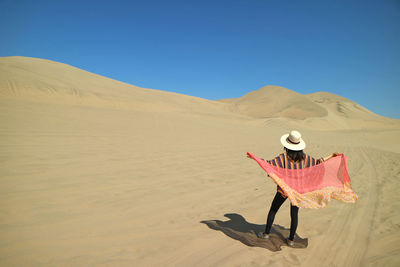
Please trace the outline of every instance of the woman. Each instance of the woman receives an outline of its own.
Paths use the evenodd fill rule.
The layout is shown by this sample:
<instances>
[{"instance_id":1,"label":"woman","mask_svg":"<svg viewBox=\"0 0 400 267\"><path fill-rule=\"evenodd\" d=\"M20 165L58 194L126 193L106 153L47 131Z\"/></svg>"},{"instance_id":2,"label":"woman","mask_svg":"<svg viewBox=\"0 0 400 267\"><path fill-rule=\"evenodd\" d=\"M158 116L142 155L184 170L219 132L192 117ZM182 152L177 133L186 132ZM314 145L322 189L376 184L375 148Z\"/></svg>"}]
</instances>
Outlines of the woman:
<instances>
[{"instance_id":1,"label":"woman","mask_svg":"<svg viewBox=\"0 0 400 267\"><path fill-rule=\"evenodd\" d=\"M269 164L283 168L292 169L301 169L310 167L327 160L332 157L338 156L338 153L334 153L326 158L316 159L304 153L303 150L307 144L302 140L301 135L298 131L292 130L290 134L286 134L281 137L281 143L284 147L284 153L271 160L264 160L269 163ZM273 200L268 214L266 226L264 233L258 233L258 237L265 239L268 239L271 228L276 214L282 204L283 204L287 197L283 190L277 185L277 192ZM289 246L294 246L294 237L298 223L298 207L291 204L290 214L291 218L290 234L287 240Z\"/></svg>"}]
</instances>

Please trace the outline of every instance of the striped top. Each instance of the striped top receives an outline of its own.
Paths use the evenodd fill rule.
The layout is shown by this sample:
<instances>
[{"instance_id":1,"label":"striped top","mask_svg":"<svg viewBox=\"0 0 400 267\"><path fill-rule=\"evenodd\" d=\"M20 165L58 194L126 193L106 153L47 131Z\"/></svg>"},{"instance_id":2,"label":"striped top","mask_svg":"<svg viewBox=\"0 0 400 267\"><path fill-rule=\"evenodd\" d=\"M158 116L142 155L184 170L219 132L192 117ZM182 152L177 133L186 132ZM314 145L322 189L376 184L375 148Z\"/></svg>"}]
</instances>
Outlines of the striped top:
<instances>
[{"instance_id":1,"label":"striped top","mask_svg":"<svg viewBox=\"0 0 400 267\"><path fill-rule=\"evenodd\" d=\"M323 158L317 159L314 158L309 155L305 154L305 156L303 160L295 162L290 159L285 152L281 154L272 160L263 160L270 164L281 168L294 169L301 169L310 167L321 163L324 161ZM281 193L282 196L286 198L287 196L279 186L277 186L277 191Z\"/></svg>"}]
</instances>

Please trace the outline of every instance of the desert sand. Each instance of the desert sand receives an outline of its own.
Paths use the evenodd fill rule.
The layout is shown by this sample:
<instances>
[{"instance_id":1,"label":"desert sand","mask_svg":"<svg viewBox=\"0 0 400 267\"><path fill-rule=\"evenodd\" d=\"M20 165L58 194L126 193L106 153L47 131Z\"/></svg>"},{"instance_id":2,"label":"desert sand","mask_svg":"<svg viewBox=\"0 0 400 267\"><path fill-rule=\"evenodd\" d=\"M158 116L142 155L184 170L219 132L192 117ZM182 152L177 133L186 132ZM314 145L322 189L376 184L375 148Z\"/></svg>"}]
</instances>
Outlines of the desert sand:
<instances>
[{"instance_id":1,"label":"desert sand","mask_svg":"<svg viewBox=\"0 0 400 267\"><path fill-rule=\"evenodd\" d=\"M190 96L133 86L53 61L22 57L0 57L0 236L0 266L318 266L400 266L400 121L380 116L345 98L324 92L305 95L277 86L267 86L237 99L212 101ZM272 158L283 151L278 138L292 129L300 130L307 144L306 152L316 157L326 156L333 152L343 152L349 159L349 172L354 190L360 199L354 205L333 201L326 208L318 210L300 209L296 240L297 248L288 247L284 241L290 228L289 201L285 202L275 218L272 241L263 241L255 238L255 232L263 230L268 210L277 188L255 162L245 157L247 151L266 159Z\"/></svg>"}]
</instances>

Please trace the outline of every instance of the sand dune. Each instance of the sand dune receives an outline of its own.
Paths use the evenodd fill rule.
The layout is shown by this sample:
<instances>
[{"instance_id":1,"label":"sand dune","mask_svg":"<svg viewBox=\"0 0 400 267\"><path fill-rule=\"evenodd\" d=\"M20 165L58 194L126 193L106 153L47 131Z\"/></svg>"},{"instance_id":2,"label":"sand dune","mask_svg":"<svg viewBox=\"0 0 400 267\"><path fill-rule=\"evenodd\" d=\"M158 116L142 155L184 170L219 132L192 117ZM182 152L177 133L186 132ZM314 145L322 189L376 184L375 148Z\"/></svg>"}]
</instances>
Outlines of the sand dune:
<instances>
[{"instance_id":1,"label":"sand dune","mask_svg":"<svg viewBox=\"0 0 400 267\"><path fill-rule=\"evenodd\" d=\"M341 118L341 119L345 118L354 120L375 121L380 121L386 123L391 123L389 122L397 123L397 120L391 120L382 116L376 114L370 111L364 107L350 100L340 96L326 92L319 92L311 94L305 96L321 106L325 107L328 111L329 115Z\"/></svg>"},{"instance_id":2,"label":"sand dune","mask_svg":"<svg viewBox=\"0 0 400 267\"><path fill-rule=\"evenodd\" d=\"M302 100L291 108L281 103L273 109L256 95L270 95L268 88L239 100L213 101L183 95L136 87L55 62L21 57L0 58L0 222L0 266L230 266L396 266L400 264L399 234L400 220L399 210L400 166L399 121L379 116L348 100L328 93L302 95L275 86L276 94L290 102L297 98ZM302 132L307 143L306 151L316 157L324 156L334 151L343 152L349 157L349 173L359 201L353 205L336 202L321 210L300 210L297 234L297 248L288 248L284 242L290 223L288 203L283 205L275 220L272 243L255 239L254 232L264 228L267 211L277 188L255 163L244 156L247 151L270 159L282 151L278 138L293 127ZM301 107L305 102L312 107L301 113ZM249 109L253 104L257 106L252 114ZM302 113L304 118L290 115Z\"/></svg>"},{"instance_id":3,"label":"sand dune","mask_svg":"<svg viewBox=\"0 0 400 267\"><path fill-rule=\"evenodd\" d=\"M277 117L285 117L297 119L304 119L310 117L321 117L327 115L327 112L324 108L310 100L306 97L300 94L285 88L277 86L266 86L258 90L251 92L238 99L222 100L222 102L230 103L233 110L256 118Z\"/></svg>"},{"instance_id":4,"label":"sand dune","mask_svg":"<svg viewBox=\"0 0 400 267\"><path fill-rule=\"evenodd\" d=\"M64 64L42 59L19 57L6 57L0 59L0 97L4 99L11 99L59 104L68 104L97 107L113 107L119 109L128 109L140 111L160 112L181 111L190 111L194 112L218 109L221 109L221 103L190 96L157 90L141 88L95 74Z\"/></svg>"}]
</instances>

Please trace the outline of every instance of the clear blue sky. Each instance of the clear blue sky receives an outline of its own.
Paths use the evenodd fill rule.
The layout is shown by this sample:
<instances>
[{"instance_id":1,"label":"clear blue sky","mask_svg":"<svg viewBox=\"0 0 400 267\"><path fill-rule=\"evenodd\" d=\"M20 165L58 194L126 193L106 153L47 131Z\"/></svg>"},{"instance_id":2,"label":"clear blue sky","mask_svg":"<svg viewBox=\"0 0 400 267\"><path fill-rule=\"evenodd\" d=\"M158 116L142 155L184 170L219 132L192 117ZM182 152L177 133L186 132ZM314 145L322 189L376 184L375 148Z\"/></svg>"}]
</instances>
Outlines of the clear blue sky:
<instances>
[{"instance_id":1,"label":"clear blue sky","mask_svg":"<svg viewBox=\"0 0 400 267\"><path fill-rule=\"evenodd\" d=\"M0 0L0 56L11 56L16 55L42 58L63 62L86 70L138 86L176 92L211 99L239 97L265 85L279 85L304 94L320 91L328 91L348 98L379 114L400 119L400 4L399 0L353 1L301 1L297 0L273 1L262 0L196 1L155 1L151 0L131 1L73 1L40 1Z\"/></svg>"}]
</instances>

